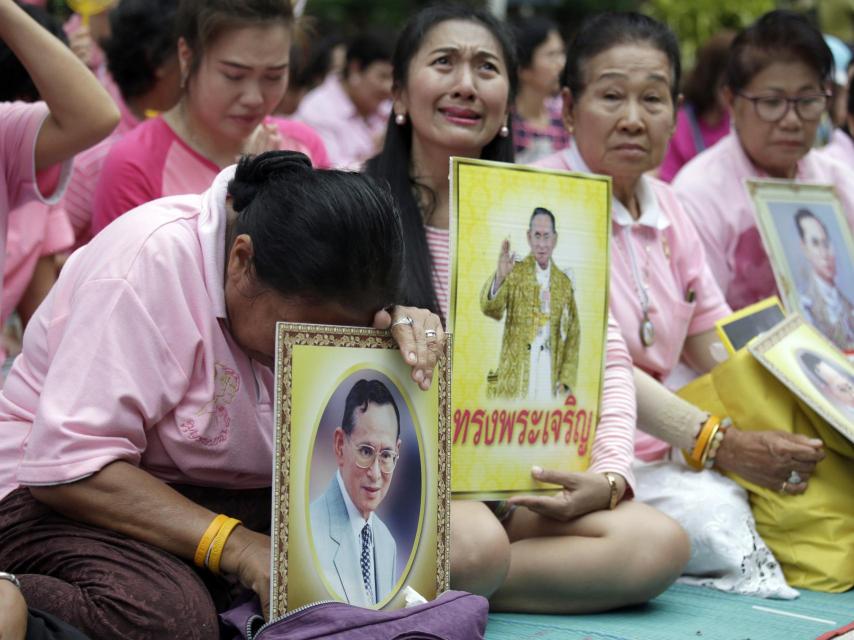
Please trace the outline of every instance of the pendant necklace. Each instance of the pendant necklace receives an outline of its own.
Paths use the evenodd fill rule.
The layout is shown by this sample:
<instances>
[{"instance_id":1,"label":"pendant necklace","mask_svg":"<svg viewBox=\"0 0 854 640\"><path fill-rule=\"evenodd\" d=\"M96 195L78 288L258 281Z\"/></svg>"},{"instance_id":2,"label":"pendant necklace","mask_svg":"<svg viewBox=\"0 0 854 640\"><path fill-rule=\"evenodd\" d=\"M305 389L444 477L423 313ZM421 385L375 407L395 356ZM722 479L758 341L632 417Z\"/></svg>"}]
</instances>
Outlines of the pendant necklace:
<instances>
[{"instance_id":1,"label":"pendant necklace","mask_svg":"<svg viewBox=\"0 0 854 640\"><path fill-rule=\"evenodd\" d=\"M644 347L649 347L653 345L655 341L655 328L649 316L650 301L647 288L643 284L640 275L635 254L630 235L630 226L623 226L623 232L625 244L628 251L633 275L640 302L642 313L642 320L639 331L640 340Z\"/></svg>"}]
</instances>

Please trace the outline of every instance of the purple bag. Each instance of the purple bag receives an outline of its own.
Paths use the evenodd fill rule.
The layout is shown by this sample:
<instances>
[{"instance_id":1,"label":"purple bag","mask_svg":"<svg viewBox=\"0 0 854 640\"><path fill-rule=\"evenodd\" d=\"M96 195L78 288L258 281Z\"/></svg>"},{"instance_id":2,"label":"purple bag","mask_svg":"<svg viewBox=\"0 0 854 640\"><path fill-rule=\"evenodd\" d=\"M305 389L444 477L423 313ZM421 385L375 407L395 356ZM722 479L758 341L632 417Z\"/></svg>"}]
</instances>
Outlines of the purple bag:
<instances>
[{"instance_id":1,"label":"purple bag","mask_svg":"<svg viewBox=\"0 0 854 640\"><path fill-rule=\"evenodd\" d=\"M260 614L257 599L230 610L220 616L226 626L239 630L240 634L233 637L245 640L477 640L483 639L488 615L488 601L483 597L460 591L447 591L434 600L414 607L388 611L378 611L330 601L307 605L266 623Z\"/></svg>"}]
</instances>

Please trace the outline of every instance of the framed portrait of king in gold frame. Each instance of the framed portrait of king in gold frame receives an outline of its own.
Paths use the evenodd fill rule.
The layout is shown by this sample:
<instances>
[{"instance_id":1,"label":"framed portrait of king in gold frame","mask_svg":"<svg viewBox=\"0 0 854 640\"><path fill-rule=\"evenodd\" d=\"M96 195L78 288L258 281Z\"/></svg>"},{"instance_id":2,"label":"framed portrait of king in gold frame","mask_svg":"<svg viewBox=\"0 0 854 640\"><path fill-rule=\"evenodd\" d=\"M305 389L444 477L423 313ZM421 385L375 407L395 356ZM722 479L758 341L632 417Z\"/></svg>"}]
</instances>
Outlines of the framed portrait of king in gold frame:
<instances>
[{"instance_id":1,"label":"framed portrait of king in gold frame","mask_svg":"<svg viewBox=\"0 0 854 640\"><path fill-rule=\"evenodd\" d=\"M271 617L316 601L335 600L369 608L387 609L404 607L404 587L410 587L429 600L449 587L450 443L448 436L450 384L450 337L440 358L430 390L420 390L389 332L362 328L281 323L277 324L272 540Z\"/></svg>"},{"instance_id":2,"label":"framed portrait of king in gold frame","mask_svg":"<svg viewBox=\"0 0 854 640\"><path fill-rule=\"evenodd\" d=\"M747 184L755 205L758 225L784 305L789 312L797 312L840 349L849 352L854 351L854 238L833 186L774 180L748 180Z\"/></svg>"},{"instance_id":3,"label":"framed portrait of king in gold frame","mask_svg":"<svg viewBox=\"0 0 854 640\"><path fill-rule=\"evenodd\" d=\"M582 471L588 467L600 409L608 312L611 178L471 159L451 158L451 260L449 330L454 332L454 359L457 364L453 379L452 434L454 495L461 498L498 499L521 492L553 492L554 486L536 482L531 476L532 465L560 471Z\"/></svg>"}]
</instances>

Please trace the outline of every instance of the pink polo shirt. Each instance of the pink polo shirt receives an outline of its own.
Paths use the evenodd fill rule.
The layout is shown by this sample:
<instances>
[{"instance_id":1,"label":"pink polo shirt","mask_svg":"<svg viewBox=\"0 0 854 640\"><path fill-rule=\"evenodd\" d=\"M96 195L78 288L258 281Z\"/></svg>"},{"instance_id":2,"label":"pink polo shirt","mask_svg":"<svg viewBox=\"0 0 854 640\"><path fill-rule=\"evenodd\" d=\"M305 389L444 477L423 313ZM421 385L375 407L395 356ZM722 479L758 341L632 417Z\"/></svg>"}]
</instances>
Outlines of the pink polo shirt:
<instances>
[{"instance_id":1,"label":"pink polo shirt","mask_svg":"<svg viewBox=\"0 0 854 640\"><path fill-rule=\"evenodd\" d=\"M364 163L379 152L379 143L386 129L391 107L390 103L384 103L377 112L366 118L358 113L353 103L343 88L342 81L336 74L330 74L322 84L307 94L301 102L295 117L311 126L321 136L328 152L332 167L359 170Z\"/></svg>"},{"instance_id":2,"label":"pink polo shirt","mask_svg":"<svg viewBox=\"0 0 854 640\"><path fill-rule=\"evenodd\" d=\"M819 150L820 154L837 161L849 167L854 168L854 141L851 136L840 129L835 129L828 144Z\"/></svg>"},{"instance_id":3,"label":"pink polo shirt","mask_svg":"<svg viewBox=\"0 0 854 640\"><path fill-rule=\"evenodd\" d=\"M677 116L677 124L658 174L659 178L667 182L671 182L680 169L690 160L703 151L711 147L730 132L730 118L725 112L719 123L712 128L698 118L695 118L696 130L692 124L687 105L680 109Z\"/></svg>"},{"instance_id":4,"label":"pink polo shirt","mask_svg":"<svg viewBox=\"0 0 854 640\"><path fill-rule=\"evenodd\" d=\"M610 272L610 308L618 323L634 364L659 380L665 379L679 362L686 338L714 329L714 322L732 313L707 266L702 243L671 188L659 180L642 175L636 190L641 215L637 222L616 198L612 201L612 250ZM539 162L538 166L573 171L590 172L574 145ZM661 457L671 446L644 433L637 432L635 453L640 459L649 460ZM655 330L655 340L651 346L643 346L640 335L643 312L639 286L648 294L648 314Z\"/></svg>"},{"instance_id":5,"label":"pink polo shirt","mask_svg":"<svg viewBox=\"0 0 854 640\"><path fill-rule=\"evenodd\" d=\"M115 219L139 205L164 196L203 192L219 172L219 167L193 149L175 133L162 117L156 117L143 123L125 135L112 146L104 160L95 193L92 217L92 235L96 234ZM296 121L273 117L268 120L276 124L282 137L282 149L301 151L309 156L315 166L322 168L328 167L328 159L322 141L310 127Z\"/></svg>"},{"instance_id":6,"label":"pink polo shirt","mask_svg":"<svg viewBox=\"0 0 854 640\"><path fill-rule=\"evenodd\" d=\"M225 202L227 184L235 168L222 171L209 190L200 195L175 196L147 204L117 221L69 258L58 281L27 327L21 355L17 358L0 395L0 498L19 485L47 485L67 483L93 474L114 460L126 460L163 480L226 488L251 488L271 485L273 371L249 359L227 331L223 281L226 221Z\"/></svg>"},{"instance_id":7,"label":"pink polo shirt","mask_svg":"<svg viewBox=\"0 0 854 640\"><path fill-rule=\"evenodd\" d=\"M735 132L688 163L675 178L673 185L687 213L693 222L704 245L708 262L714 276L732 308L739 309L775 294L776 286L772 270L756 222L753 204L744 181L749 178L766 178L766 174L754 165L743 150ZM854 226L854 170L812 149L797 165L797 182L833 184L850 225Z\"/></svg>"}]
</instances>

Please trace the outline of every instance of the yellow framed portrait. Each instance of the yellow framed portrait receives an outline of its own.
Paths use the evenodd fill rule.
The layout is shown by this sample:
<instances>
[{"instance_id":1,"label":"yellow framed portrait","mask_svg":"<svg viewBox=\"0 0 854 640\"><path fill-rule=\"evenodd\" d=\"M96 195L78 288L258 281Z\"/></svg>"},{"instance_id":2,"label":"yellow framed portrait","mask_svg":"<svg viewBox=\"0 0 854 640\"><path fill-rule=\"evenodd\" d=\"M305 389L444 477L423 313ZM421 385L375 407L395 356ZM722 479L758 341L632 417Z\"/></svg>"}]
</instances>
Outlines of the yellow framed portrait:
<instances>
[{"instance_id":1,"label":"yellow framed portrait","mask_svg":"<svg viewBox=\"0 0 854 640\"><path fill-rule=\"evenodd\" d=\"M748 180L747 184L755 205L759 230L769 257L780 295L787 311L799 313L840 349L849 352L854 350L854 239L833 186L774 180Z\"/></svg>"},{"instance_id":2,"label":"yellow framed portrait","mask_svg":"<svg viewBox=\"0 0 854 640\"><path fill-rule=\"evenodd\" d=\"M773 296L748 306L716 322L715 326L722 343L730 355L743 348L754 338L774 327L785 318L785 311L778 297Z\"/></svg>"},{"instance_id":3,"label":"yellow framed portrait","mask_svg":"<svg viewBox=\"0 0 854 640\"><path fill-rule=\"evenodd\" d=\"M452 406L453 491L455 496L482 499L502 498L514 493L554 490L531 479L532 465L564 471L586 470L599 414L607 323L611 188L610 178L486 161L451 158L451 267L449 328L455 334Z\"/></svg>"},{"instance_id":4,"label":"yellow framed portrait","mask_svg":"<svg viewBox=\"0 0 854 640\"><path fill-rule=\"evenodd\" d=\"M758 340L747 345L750 352L776 377L797 396L805 402L832 426L850 441L854 443L854 367L846 357L818 331L797 314L793 314Z\"/></svg>"},{"instance_id":5,"label":"yellow framed portrait","mask_svg":"<svg viewBox=\"0 0 854 640\"><path fill-rule=\"evenodd\" d=\"M450 338L440 358L431 390L423 391L411 379L409 370L388 331L360 328L281 323L277 324L272 540L271 617L313 602L335 600L374 609L403 608L405 587L410 587L429 600L449 587L450 442L448 437L450 385Z\"/></svg>"}]
</instances>

